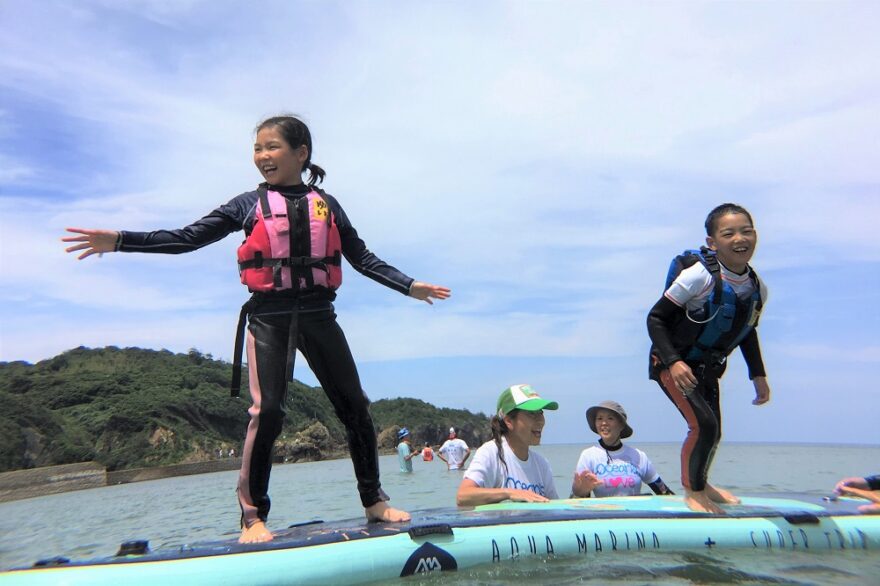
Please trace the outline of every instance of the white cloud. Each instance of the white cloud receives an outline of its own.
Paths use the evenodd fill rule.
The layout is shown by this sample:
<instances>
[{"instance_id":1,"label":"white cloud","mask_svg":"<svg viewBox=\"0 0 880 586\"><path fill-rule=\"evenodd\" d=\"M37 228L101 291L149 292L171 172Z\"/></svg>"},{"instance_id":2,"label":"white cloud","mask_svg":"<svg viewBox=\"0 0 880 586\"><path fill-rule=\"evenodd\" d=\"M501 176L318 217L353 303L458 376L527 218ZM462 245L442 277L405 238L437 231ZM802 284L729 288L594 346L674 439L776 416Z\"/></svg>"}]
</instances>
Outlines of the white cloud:
<instances>
[{"instance_id":1,"label":"white cloud","mask_svg":"<svg viewBox=\"0 0 880 586\"><path fill-rule=\"evenodd\" d=\"M238 234L193 255L111 255L77 264L58 241L65 226L147 229L181 227L260 180L251 163L251 131L260 117L291 110L306 117L315 135L315 161L328 169L327 189L337 195L372 250L415 277L454 286L453 299L429 308L396 296L348 270L339 298L340 317L358 362L373 364L440 357L490 356L549 360L597 357L583 374L580 363L552 379L561 396L574 396L583 377L608 383L607 392L636 393L644 382L645 313L659 293L670 257L703 241L703 216L720 201L738 200L753 212L761 237L755 267L770 281L772 302L761 325L770 340L800 340L803 344L764 348L784 398L790 385L818 385L829 362L846 363L851 384L873 375L877 356L870 319L854 319L833 341L801 307L851 308L857 313L878 305L877 286L850 287L880 262L873 226L880 214L878 148L877 5L870 3L605 4L572 2L394 3L267 2L261 12L236 2L21 3L5 6L0 42L0 264L3 331L0 359L41 359L73 346L134 345L184 350L193 347L229 359L238 307L245 297L232 261ZM836 282L806 286L796 276L834 265ZM469 373L463 361L450 363L449 378ZM748 387L741 371L727 376ZM761 418L781 422L779 411Z\"/></svg>"}]
</instances>

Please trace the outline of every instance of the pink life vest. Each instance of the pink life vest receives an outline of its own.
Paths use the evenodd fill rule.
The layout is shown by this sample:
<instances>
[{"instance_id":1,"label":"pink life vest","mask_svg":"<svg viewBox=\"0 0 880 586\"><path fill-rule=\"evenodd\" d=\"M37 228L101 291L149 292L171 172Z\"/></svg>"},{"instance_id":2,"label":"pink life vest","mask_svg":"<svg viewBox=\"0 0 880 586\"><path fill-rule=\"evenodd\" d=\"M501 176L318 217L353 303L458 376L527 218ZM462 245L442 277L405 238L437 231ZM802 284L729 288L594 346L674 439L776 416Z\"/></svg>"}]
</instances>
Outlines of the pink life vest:
<instances>
[{"instance_id":1,"label":"pink life vest","mask_svg":"<svg viewBox=\"0 0 880 586\"><path fill-rule=\"evenodd\" d=\"M310 290L317 288L337 289L342 283L341 260L341 241L335 217L322 193L314 189L304 196L291 200L277 192L260 187L254 226L237 252L241 281L252 292L280 291L293 289Z\"/></svg>"}]
</instances>

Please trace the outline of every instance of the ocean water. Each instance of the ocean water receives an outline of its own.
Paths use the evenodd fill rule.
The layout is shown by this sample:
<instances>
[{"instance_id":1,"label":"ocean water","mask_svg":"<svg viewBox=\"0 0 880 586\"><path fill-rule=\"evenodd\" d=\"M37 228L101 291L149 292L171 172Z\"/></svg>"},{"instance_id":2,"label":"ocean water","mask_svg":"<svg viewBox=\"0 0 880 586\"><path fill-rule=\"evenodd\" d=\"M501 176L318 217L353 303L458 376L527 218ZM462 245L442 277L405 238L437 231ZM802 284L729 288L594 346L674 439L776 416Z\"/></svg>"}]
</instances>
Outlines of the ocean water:
<instances>
[{"instance_id":1,"label":"ocean water","mask_svg":"<svg viewBox=\"0 0 880 586\"><path fill-rule=\"evenodd\" d=\"M0 569L29 565L39 559L60 555L74 559L113 555L124 540L149 539L152 548L237 536L239 515L235 493L236 472L231 471L90 489L0 504ZM403 580L399 584L647 584L880 584L880 552L859 550L829 552L712 550L697 552L642 551L581 558L522 561L513 568L492 566ZM880 446L842 446L721 443L710 480L739 494L796 492L826 495L840 477L880 472ZM362 517L350 460L336 460L323 462L276 465L272 473L270 528L316 519L327 521ZM414 474L400 474L395 456L381 457L382 483L396 507L412 510L452 506L462 472L449 472L439 460L430 463L414 460ZM548 445L535 448L550 460L560 493L566 493L582 445ZM668 485L679 494L679 444L630 444L645 450Z\"/></svg>"}]
</instances>

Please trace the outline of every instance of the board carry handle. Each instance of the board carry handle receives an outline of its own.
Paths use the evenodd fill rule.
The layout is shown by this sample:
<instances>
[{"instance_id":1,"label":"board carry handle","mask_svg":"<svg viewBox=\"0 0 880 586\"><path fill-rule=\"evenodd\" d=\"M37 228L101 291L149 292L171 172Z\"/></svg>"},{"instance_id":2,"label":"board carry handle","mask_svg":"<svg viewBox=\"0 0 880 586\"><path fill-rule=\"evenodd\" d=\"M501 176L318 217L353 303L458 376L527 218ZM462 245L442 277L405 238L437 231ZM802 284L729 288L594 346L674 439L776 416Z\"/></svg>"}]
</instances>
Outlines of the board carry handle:
<instances>
[{"instance_id":1,"label":"board carry handle","mask_svg":"<svg viewBox=\"0 0 880 586\"><path fill-rule=\"evenodd\" d=\"M812 524L819 524L820 522L819 518L816 515L806 512L796 513L784 515L784 519L791 524L795 525Z\"/></svg>"},{"instance_id":2,"label":"board carry handle","mask_svg":"<svg viewBox=\"0 0 880 586\"><path fill-rule=\"evenodd\" d=\"M130 555L143 555L149 552L149 540L133 540L122 543L115 557L122 557Z\"/></svg>"},{"instance_id":3,"label":"board carry handle","mask_svg":"<svg viewBox=\"0 0 880 586\"><path fill-rule=\"evenodd\" d=\"M414 539L418 537L423 537L431 535L448 535L453 536L454 534L452 527L448 524L442 523L440 524L421 525L419 526L411 527L408 531L409 536Z\"/></svg>"}]
</instances>

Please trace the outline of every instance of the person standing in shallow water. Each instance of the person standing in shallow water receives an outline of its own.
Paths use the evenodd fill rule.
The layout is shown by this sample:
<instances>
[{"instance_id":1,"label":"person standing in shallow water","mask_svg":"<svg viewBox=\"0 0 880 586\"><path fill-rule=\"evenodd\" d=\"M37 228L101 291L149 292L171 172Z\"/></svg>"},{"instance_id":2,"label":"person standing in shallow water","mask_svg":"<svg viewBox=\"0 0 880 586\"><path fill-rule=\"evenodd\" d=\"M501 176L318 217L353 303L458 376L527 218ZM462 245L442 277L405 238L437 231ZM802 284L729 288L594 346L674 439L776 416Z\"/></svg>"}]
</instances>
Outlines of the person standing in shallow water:
<instances>
[{"instance_id":1,"label":"person standing in shallow water","mask_svg":"<svg viewBox=\"0 0 880 586\"><path fill-rule=\"evenodd\" d=\"M721 437L721 409L719 380L726 369L727 356L737 347L741 348L756 395L753 404L762 405L770 401L770 391L761 354L756 327L767 296L766 288L749 264L757 243L757 234L750 213L737 204L725 203L712 210L705 221L707 250L700 252L698 261L681 271L648 314L647 325L652 344L650 355L650 378L656 381L688 423L688 431L681 453L682 483L685 488L685 503L696 512L723 513L719 504L739 504L739 499L727 491L708 483L708 473Z\"/></svg>"},{"instance_id":2,"label":"person standing in shallow water","mask_svg":"<svg viewBox=\"0 0 880 586\"><path fill-rule=\"evenodd\" d=\"M640 494L643 481L647 484L655 494L668 495L673 494L660 477L647 455L642 451L629 446L624 446L622 440L630 437L634 431L629 424L626 412L620 404L614 401L604 401L586 410L586 418L590 429L599 436L598 445L583 450L577 463L572 486L572 496L578 498L619 496L635 496Z\"/></svg>"},{"instance_id":3,"label":"person standing in shallow water","mask_svg":"<svg viewBox=\"0 0 880 586\"><path fill-rule=\"evenodd\" d=\"M454 427L450 427L448 439L444 442L437 452L438 457L447 465L447 470L459 470L463 468L470 455L471 451L469 447L465 441L457 437Z\"/></svg>"},{"instance_id":4,"label":"person standing in shallow water","mask_svg":"<svg viewBox=\"0 0 880 586\"><path fill-rule=\"evenodd\" d=\"M368 521L396 522L409 520L410 514L390 507L379 480L378 446L367 398L360 383L355 364L332 303L341 280L341 255L360 273L400 293L428 303L451 296L451 289L413 280L369 251L336 199L315 186L326 176L324 170L312 162L312 140L308 127L294 116L277 116L265 120L256 128L253 161L265 181L255 190L241 194L184 229L144 232L67 228L74 235L63 238L69 253L79 252L79 260L112 252L185 253L209 245L241 229L248 238L239 250L239 271L253 295L242 309L240 334L236 341L236 368L240 368L239 349L246 347L251 399L250 419L244 445L237 493L242 514L241 543L262 542L274 538L265 525L270 507L268 491L273 445L282 428L284 402L297 348L302 352L345 427L360 496ZM246 338L241 335L245 315L248 322ZM309 171L309 184L303 184L303 172Z\"/></svg>"},{"instance_id":5,"label":"person standing in shallow water","mask_svg":"<svg viewBox=\"0 0 880 586\"><path fill-rule=\"evenodd\" d=\"M499 396L496 406L496 414L491 417L490 422L493 439L479 447L458 489L456 503L460 506L474 506L505 501L542 502L559 498L549 462L542 456L529 448L540 444L545 421L544 410L558 410L558 402L543 399L530 385L518 384L507 388Z\"/></svg>"},{"instance_id":6,"label":"person standing in shallow water","mask_svg":"<svg viewBox=\"0 0 880 586\"><path fill-rule=\"evenodd\" d=\"M412 450L410 433L408 429L405 427L398 431L398 439L399 443L397 447L399 465L401 473L413 473L413 468L412 459L417 456L420 452Z\"/></svg>"}]
</instances>

